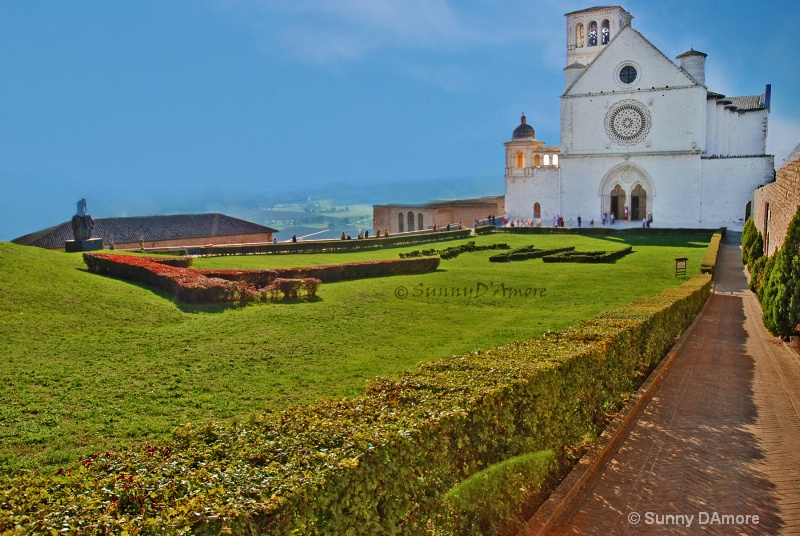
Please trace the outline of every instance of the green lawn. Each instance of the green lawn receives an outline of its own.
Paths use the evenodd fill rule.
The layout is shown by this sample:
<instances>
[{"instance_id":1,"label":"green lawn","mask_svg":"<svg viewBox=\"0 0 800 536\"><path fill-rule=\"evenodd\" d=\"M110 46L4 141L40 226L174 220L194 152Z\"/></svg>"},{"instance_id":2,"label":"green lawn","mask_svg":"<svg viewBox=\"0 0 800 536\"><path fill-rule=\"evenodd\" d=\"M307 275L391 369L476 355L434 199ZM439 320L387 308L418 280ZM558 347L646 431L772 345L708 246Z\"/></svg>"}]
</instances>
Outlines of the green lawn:
<instances>
[{"instance_id":1,"label":"green lawn","mask_svg":"<svg viewBox=\"0 0 800 536\"><path fill-rule=\"evenodd\" d=\"M157 438L183 422L235 418L269 408L358 393L367 378L401 372L419 362L503 344L573 324L602 311L678 285L696 273L708 242L708 236L635 236L603 239L569 235L526 236L505 234L475 237L477 244L507 243L514 247L532 243L545 248L574 244L580 250L617 249L629 243L635 252L611 265L546 264L538 260L489 264L490 251L463 255L443 262L436 273L324 284L316 301L291 304L260 303L243 306L185 306L152 289L88 273L81 256L0 243L0 415L0 472L38 468L48 471L74 462L87 453L116 448L137 440ZM427 245L362 252L319 255L272 255L197 259L194 267L249 268L285 267L399 258L399 253L433 246ZM674 277L675 257L688 257L690 269L686 277ZM453 295L453 289L474 289L472 299ZM509 293L542 288L526 297ZM465 241L442 242L441 247L455 246Z\"/></svg>"}]
</instances>

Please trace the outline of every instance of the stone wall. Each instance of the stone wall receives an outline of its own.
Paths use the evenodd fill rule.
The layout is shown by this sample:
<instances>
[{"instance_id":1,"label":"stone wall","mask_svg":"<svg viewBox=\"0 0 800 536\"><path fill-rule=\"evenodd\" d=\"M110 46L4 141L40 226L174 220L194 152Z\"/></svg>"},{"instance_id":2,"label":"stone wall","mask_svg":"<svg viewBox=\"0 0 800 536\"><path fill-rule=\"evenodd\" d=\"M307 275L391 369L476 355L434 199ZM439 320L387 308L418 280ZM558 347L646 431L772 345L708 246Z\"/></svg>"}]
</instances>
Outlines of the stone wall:
<instances>
[{"instance_id":1,"label":"stone wall","mask_svg":"<svg viewBox=\"0 0 800 536\"><path fill-rule=\"evenodd\" d=\"M144 241L144 248L149 249L169 248L178 247L196 247L208 245L228 245L251 244L258 244L271 243L273 238L273 233L260 233L258 234L250 234L194 238L190 239L180 239L149 241ZM123 250L140 248L140 242L132 243L115 243L115 249ZM289 239L291 237L284 237L283 240Z\"/></svg>"},{"instance_id":2,"label":"stone wall","mask_svg":"<svg viewBox=\"0 0 800 536\"><path fill-rule=\"evenodd\" d=\"M766 255L772 255L782 246L790 223L800 205L800 154L796 149L793 155L797 156L778 170L776 181L755 190L754 197L752 215L755 225L764 237L765 251Z\"/></svg>"},{"instance_id":3,"label":"stone wall","mask_svg":"<svg viewBox=\"0 0 800 536\"><path fill-rule=\"evenodd\" d=\"M502 219L505 209L504 196L496 196L477 199L457 200L450 202L436 202L416 206L410 205L373 205L373 227L382 231L387 228L392 235L401 232L409 232L408 219L408 213L414 214L414 226L413 231L427 230L432 229L434 225L444 228L446 225L462 223L463 227L472 227L476 220L482 220L492 214ZM422 215L423 227L419 226L419 215ZM401 230L399 222L400 214L403 219L403 225Z\"/></svg>"}]
</instances>

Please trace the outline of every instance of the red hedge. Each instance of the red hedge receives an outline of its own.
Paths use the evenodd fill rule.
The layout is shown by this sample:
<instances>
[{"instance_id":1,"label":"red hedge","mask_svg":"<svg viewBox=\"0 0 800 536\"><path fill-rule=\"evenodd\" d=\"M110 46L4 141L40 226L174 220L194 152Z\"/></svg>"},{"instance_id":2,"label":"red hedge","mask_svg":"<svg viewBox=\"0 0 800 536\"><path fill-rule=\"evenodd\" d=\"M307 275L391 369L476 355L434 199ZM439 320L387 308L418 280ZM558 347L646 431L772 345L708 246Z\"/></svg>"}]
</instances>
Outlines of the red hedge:
<instances>
[{"instance_id":1,"label":"red hedge","mask_svg":"<svg viewBox=\"0 0 800 536\"><path fill-rule=\"evenodd\" d=\"M320 283L390 275L421 273L433 271L439 266L440 258L407 259L361 262L302 268L267 270L199 270L187 268L191 261L188 257L176 259L93 253L84 253L84 261L91 272L118 277L126 280L139 282L165 290L181 301L192 303L251 301L277 297L276 290L288 289L289 293L284 292L284 297L297 296L297 288L304 288L309 296L314 296ZM302 280L298 287L293 283L283 282L289 279ZM166 261L179 266L166 265Z\"/></svg>"}]
</instances>

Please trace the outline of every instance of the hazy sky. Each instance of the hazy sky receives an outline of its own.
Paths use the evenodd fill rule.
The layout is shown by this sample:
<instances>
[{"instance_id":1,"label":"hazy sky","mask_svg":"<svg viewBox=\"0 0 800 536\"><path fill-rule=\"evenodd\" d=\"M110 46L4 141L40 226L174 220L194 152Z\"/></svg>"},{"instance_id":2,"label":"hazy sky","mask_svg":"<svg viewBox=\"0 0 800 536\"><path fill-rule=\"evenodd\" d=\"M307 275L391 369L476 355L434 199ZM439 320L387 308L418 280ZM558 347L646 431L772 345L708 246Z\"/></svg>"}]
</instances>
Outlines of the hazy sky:
<instances>
[{"instance_id":1,"label":"hazy sky","mask_svg":"<svg viewBox=\"0 0 800 536\"><path fill-rule=\"evenodd\" d=\"M83 196L93 217L152 214L156 211L206 211L265 198L277 191L332 187L366 190L384 184L460 179L486 182L486 193L503 194L504 147L524 111L541 141L559 145L559 106L565 62L565 13L597 5L581 0L251 0L22 1L0 0L0 210L0 240L7 240L69 220ZM637 0L620 4L634 15L633 26L671 58L693 47L708 54L706 82L710 90L732 96L761 94L772 83L769 147L778 167L800 140L800 69L798 63L800 4L797 0ZM416 201L413 189L399 187L397 198L381 202Z\"/></svg>"}]
</instances>

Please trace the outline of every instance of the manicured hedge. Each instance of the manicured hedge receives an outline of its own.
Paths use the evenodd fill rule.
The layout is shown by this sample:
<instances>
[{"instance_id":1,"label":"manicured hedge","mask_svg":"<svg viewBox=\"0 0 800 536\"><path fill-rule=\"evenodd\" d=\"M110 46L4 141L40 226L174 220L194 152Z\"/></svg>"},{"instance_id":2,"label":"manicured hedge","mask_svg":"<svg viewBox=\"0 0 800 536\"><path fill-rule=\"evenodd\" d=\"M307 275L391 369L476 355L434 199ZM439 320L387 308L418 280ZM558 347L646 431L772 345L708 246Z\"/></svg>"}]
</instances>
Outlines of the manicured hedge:
<instances>
[{"instance_id":1,"label":"manicured hedge","mask_svg":"<svg viewBox=\"0 0 800 536\"><path fill-rule=\"evenodd\" d=\"M84 253L84 260L90 271L146 284L169 292L177 299L188 303L243 302L274 298L276 289L291 288L290 283L272 284L277 280L297 279L309 296L313 296L320 282L331 282L373 277L430 272L436 270L440 262L439 258L373 261L299 268L267 270L197 270L178 267L172 264L189 265L191 258L177 259L107 254ZM292 298L298 294L292 291Z\"/></svg>"},{"instance_id":2,"label":"manicured hedge","mask_svg":"<svg viewBox=\"0 0 800 536\"><path fill-rule=\"evenodd\" d=\"M463 253L470 253L490 250L505 249L510 249L510 245L503 243L499 243L482 246L476 246L474 241L469 241L468 243L460 246L446 248L442 250L430 249L420 251L416 250L409 252L399 254L401 258L411 258L423 256L432 256L437 255L443 260L448 260L456 257Z\"/></svg>"},{"instance_id":3,"label":"manicured hedge","mask_svg":"<svg viewBox=\"0 0 800 536\"><path fill-rule=\"evenodd\" d=\"M623 257L632 251L632 247L630 246L614 251L589 251L585 252L579 251L569 251L558 254L543 256L542 261L547 263L558 262L585 263L608 263L613 262Z\"/></svg>"},{"instance_id":4,"label":"manicured hedge","mask_svg":"<svg viewBox=\"0 0 800 536\"><path fill-rule=\"evenodd\" d=\"M726 232L726 228L721 228L713 234L709 244L707 252L701 261L700 269L701 273L709 273L713 275L715 271L718 254L721 243L725 236Z\"/></svg>"},{"instance_id":5,"label":"manicured hedge","mask_svg":"<svg viewBox=\"0 0 800 536\"><path fill-rule=\"evenodd\" d=\"M249 288L244 284L213 277L207 277L194 270L179 266L174 266L170 263L187 264L191 259L183 258L173 259L166 257L162 258L125 255L88 253L84 253L84 261L91 272L117 277L130 281L138 282L161 289L171 294L176 299L189 303L207 303L247 300Z\"/></svg>"},{"instance_id":6,"label":"manicured hedge","mask_svg":"<svg viewBox=\"0 0 800 536\"><path fill-rule=\"evenodd\" d=\"M434 271L439 267L440 260L437 256L427 258L368 261L300 268L282 269L275 269L278 277L288 278L298 276L317 278L326 283L364 278L423 273Z\"/></svg>"},{"instance_id":7,"label":"manicured hedge","mask_svg":"<svg viewBox=\"0 0 800 536\"><path fill-rule=\"evenodd\" d=\"M561 248L543 249L537 249L532 245L528 245L513 250L510 252L489 257L489 262L503 262L518 261L539 258L543 258L547 256L571 251L575 249L574 246Z\"/></svg>"},{"instance_id":8,"label":"manicured hedge","mask_svg":"<svg viewBox=\"0 0 800 536\"><path fill-rule=\"evenodd\" d=\"M697 275L679 287L604 313L572 328L504 346L423 364L405 374L369 381L363 396L319 402L255 416L245 422L186 425L168 442L90 456L78 467L51 478L25 474L0 480L0 531L39 532L133 533L256 534L352 535L433 533L453 519L445 500L448 491L481 470L528 453L551 449L560 456L597 434L606 411L619 405L659 360L696 315L710 292L711 275Z\"/></svg>"},{"instance_id":9,"label":"manicured hedge","mask_svg":"<svg viewBox=\"0 0 800 536\"><path fill-rule=\"evenodd\" d=\"M293 243L282 242L275 244L266 244L219 246L210 245L197 249L196 253L207 256L230 255L317 253L343 252L376 249L386 247L401 246L467 238L472 234L472 229L462 229L460 230L432 232L363 239L339 240L316 240Z\"/></svg>"}]
</instances>

